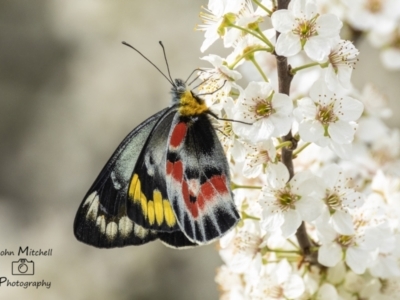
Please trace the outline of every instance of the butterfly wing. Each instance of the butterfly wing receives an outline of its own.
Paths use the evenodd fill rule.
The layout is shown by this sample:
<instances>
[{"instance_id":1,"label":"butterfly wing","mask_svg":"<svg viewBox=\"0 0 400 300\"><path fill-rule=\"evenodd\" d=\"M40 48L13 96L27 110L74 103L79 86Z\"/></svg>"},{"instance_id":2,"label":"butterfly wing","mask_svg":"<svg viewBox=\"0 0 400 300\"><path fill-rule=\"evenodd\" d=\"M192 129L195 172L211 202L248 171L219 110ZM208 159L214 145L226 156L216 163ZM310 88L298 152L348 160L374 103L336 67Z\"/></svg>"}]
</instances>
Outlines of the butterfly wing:
<instances>
[{"instance_id":1,"label":"butterfly wing","mask_svg":"<svg viewBox=\"0 0 400 300\"><path fill-rule=\"evenodd\" d=\"M103 248L120 247L128 245L138 245L146 243L157 238L157 234L133 222L127 215L127 197L130 180L135 166L137 162L143 147L156 126L159 120L170 113L171 108L166 108L146 120L137 127L122 141L98 176L86 195L79 208L74 221L74 233L77 239L83 242L94 246Z\"/></svg>"},{"instance_id":2,"label":"butterfly wing","mask_svg":"<svg viewBox=\"0 0 400 300\"><path fill-rule=\"evenodd\" d=\"M128 216L137 224L147 229L154 230L161 232L172 232L179 231L180 227L176 221L176 218L167 193L165 177L165 166L168 143L168 137L172 122L177 112L176 107L170 110L156 125L143 148L139 157L133 173L128 191L128 203L127 201Z\"/></svg>"},{"instance_id":3,"label":"butterfly wing","mask_svg":"<svg viewBox=\"0 0 400 300\"><path fill-rule=\"evenodd\" d=\"M234 226L240 218L235 206L230 188L229 167L222 146L210 121L207 114L201 114L194 117L184 117L177 114L172 123L168 143L166 174L167 192L181 229L190 241L197 244L207 243L221 236Z\"/></svg>"}]
</instances>

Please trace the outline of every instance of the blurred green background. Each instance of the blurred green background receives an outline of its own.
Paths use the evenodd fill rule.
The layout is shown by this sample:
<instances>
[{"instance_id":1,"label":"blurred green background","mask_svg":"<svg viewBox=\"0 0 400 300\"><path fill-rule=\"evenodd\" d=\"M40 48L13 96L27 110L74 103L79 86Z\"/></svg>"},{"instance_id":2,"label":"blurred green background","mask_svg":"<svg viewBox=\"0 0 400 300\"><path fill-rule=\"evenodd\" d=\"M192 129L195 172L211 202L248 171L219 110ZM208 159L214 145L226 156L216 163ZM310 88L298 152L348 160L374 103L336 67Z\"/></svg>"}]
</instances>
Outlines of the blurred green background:
<instances>
[{"instance_id":1,"label":"blurred green background","mask_svg":"<svg viewBox=\"0 0 400 300\"><path fill-rule=\"evenodd\" d=\"M121 44L124 39L138 48L164 71L165 63L158 41L162 40L166 48L172 76L186 78L194 68L208 65L199 60L203 34L192 29L200 22L198 16L201 5L207 5L207 1L110 1L106 0L32 1L16 1L0 2L0 235L0 251L14 251L16 255L20 246L38 250L53 249L52 256L27 257L35 262L35 274L31 276L11 276L11 262L20 259L16 256L0 255L0 277L6 277L11 281L51 281L51 288L0 287L0 299L218 299L218 291L214 280L215 270L221 263L215 244L190 250L172 250L157 242L138 247L107 250L100 250L77 242L73 235L72 226L75 213L84 195L113 151L129 131L152 114L170 103L170 85L151 65L132 50ZM399 95L399 74L384 71L377 57L377 51L362 43L360 61L354 74L357 88L367 81L377 81L377 86L383 89L394 103ZM213 46L207 53L220 53L220 46ZM394 117L390 124L397 125Z\"/></svg>"}]
</instances>

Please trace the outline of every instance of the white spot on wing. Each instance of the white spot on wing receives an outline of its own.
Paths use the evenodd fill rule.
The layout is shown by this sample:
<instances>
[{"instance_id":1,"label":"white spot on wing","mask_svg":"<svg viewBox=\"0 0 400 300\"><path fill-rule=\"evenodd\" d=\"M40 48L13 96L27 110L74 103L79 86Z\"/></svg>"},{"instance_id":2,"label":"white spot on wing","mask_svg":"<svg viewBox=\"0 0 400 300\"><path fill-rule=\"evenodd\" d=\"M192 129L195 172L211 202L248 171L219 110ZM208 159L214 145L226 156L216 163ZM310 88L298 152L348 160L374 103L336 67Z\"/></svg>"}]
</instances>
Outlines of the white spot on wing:
<instances>
[{"instance_id":1,"label":"white spot on wing","mask_svg":"<svg viewBox=\"0 0 400 300\"><path fill-rule=\"evenodd\" d=\"M111 177L113 184L114 188L117 190L121 189L121 184L118 180L116 176L114 171L111 172Z\"/></svg>"},{"instance_id":2,"label":"white spot on wing","mask_svg":"<svg viewBox=\"0 0 400 300\"><path fill-rule=\"evenodd\" d=\"M200 187L200 183L198 178L194 178L196 179L189 179L187 180L188 184L188 187L191 194L192 195L197 197L199 193Z\"/></svg>"},{"instance_id":3,"label":"white spot on wing","mask_svg":"<svg viewBox=\"0 0 400 300\"><path fill-rule=\"evenodd\" d=\"M88 196L83 205L83 207L90 205L87 212L86 217L88 219L92 219L93 221L97 218L99 205L99 198L96 192L94 192Z\"/></svg>"},{"instance_id":4,"label":"white spot on wing","mask_svg":"<svg viewBox=\"0 0 400 300\"><path fill-rule=\"evenodd\" d=\"M84 207L91 204L94 199L97 195L97 193L96 192L92 192L86 199L83 205L82 206Z\"/></svg>"},{"instance_id":5,"label":"white spot on wing","mask_svg":"<svg viewBox=\"0 0 400 300\"><path fill-rule=\"evenodd\" d=\"M99 227L99 231L104 234L106 233L106 224L105 217L103 216L99 216L96 221L96 225Z\"/></svg>"},{"instance_id":6,"label":"white spot on wing","mask_svg":"<svg viewBox=\"0 0 400 300\"><path fill-rule=\"evenodd\" d=\"M149 230L144 228L143 227L136 224L135 223L134 230L135 235L139 237L139 238L143 238L147 236Z\"/></svg>"},{"instance_id":7,"label":"white spot on wing","mask_svg":"<svg viewBox=\"0 0 400 300\"><path fill-rule=\"evenodd\" d=\"M108 238L112 240L116 237L118 228L116 223L112 221L113 222L108 223L106 229L106 234Z\"/></svg>"},{"instance_id":8,"label":"white spot on wing","mask_svg":"<svg viewBox=\"0 0 400 300\"><path fill-rule=\"evenodd\" d=\"M118 225L119 231L122 237L127 237L132 231L134 225L132 221L126 216L123 216L119 221Z\"/></svg>"},{"instance_id":9,"label":"white spot on wing","mask_svg":"<svg viewBox=\"0 0 400 300\"><path fill-rule=\"evenodd\" d=\"M154 175L155 170L154 169L154 164L151 163L151 159L152 151L147 151L144 158L146 168L147 170L148 175L153 177Z\"/></svg>"}]
</instances>

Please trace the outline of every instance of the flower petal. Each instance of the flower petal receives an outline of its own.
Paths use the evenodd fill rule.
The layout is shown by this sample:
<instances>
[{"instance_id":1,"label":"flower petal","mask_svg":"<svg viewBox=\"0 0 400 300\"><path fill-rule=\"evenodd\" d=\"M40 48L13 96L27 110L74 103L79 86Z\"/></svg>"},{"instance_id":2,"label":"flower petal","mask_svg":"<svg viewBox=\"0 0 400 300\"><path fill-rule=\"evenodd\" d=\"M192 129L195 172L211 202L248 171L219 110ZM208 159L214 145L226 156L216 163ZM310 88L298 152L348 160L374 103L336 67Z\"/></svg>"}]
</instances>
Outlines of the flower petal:
<instances>
[{"instance_id":1,"label":"flower petal","mask_svg":"<svg viewBox=\"0 0 400 300\"><path fill-rule=\"evenodd\" d=\"M318 29L318 36L320 36L326 38L333 38L339 35L339 32L343 24L337 16L333 14L321 14L316 21L316 25Z\"/></svg>"},{"instance_id":2,"label":"flower petal","mask_svg":"<svg viewBox=\"0 0 400 300\"><path fill-rule=\"evenodd\" d=\"M308 57L318 62L321 62L326 60L328 55L330 52L330 47L329 42L327 39L317 36L311 38L307 40L306 44L304 45L304 49Z\"/></svg>"},{"instance_id":3,"label":"flower petal","mask_svg":"<svg viewBox=\"0 0 400 300\"><path fill-rule=\"evenodd\" d=\"M359 101L350 97L345 97L338 103L339 104L334 106L334 110L335 114L339 117L340 120L345 121L354 121L360 118L364 108L364 105Z\"/></svg>"},{"instance_id":4,"label":"flower petal","mask_svg":"<svg viewBox=\"0 0 400 300\"><path fill-rule=\"evenodd\" d=\"M293 56L300 52L301 48L301 45L299 36L292 33L293 32L287 32L289 33L284 33L280 34L276 43L276 47L275 50L278 55L284 56L288 57Z\"/></svg>"},{"instance_id":5,"label":"flower petal","mask_svg":"<svg viewBox=\"0 0 400 300\"><path fill-rule=\"evenodd\" d=\"M287 238L288 237L294 234L301 224L302 221L299 214L296 210L289 209L288 211L284 212L284 216L285 220L282 226L281 227L282 232L282 236Z\"/></svg>"},{"instance_id":6,"label":"flower petal","mask_svg":"<svg viewBox=\"0 0 400 300\"><path fill-rule=\"evenodd\" d=\"M334 123L330 124L328 128L328 132L333 141L339 144L347 144L352 142L354 137L355 132L354 127L349 124L350 123L344 122L339 120Z\"/></svg>"},{"instance_id":7,"label":"flower petal","mask_svg":"<svg viewBox=\"0 0 400 300\"><path fill-rule=\"evenodd\" d=\"M351 215L344 211L339 210L335 211L331 217L331 223L336 232L343 235L352 235L355 233L354 228L354 226Z\"/></svg>"},{"instance_id":8,"label":"flower petal","mask_svg":"<svg viewBox=\"0 0 400 300\"><path fill-rule=\"evenodd\" d=\"M286 33L292 31L296 22L291 12L285 9L281 9L283 10L278 10L273 13L271 17L272 26L273 26L275 30L281 33Z\"/></svg>"},{"instance_id":9,"label":"flower petal","mask_svg":"<svg viewBox=\"0 0 400 300\"><path fill-rule=\"evenodd\" d=\"M323 137L324 133L324 129L321 123L317 121L313 121L309 120L311 121L306 121L302 122L299 126L299 133L302 139L306 142L316 142Z\"/></svg>"},{"instance_id":10,"label":"flower petal","mask_svg":"<svg viewBox=\"0 0 400 300\"><path fill-rule=\"evenodd\" d=\"M333 267L342 259L343 253L342 255L342 250L340 246L334 242L328 244L324 244L319 248L318 255L318 262L325 266L329 267Z\"/></svg>"},{"instance_id":11,"label":"flower petal","mask_svg":"<svg viewBox=\"0 0 400 300\"><path fill-rule=\"evenodd\" d=\"M350 267L353 272L357 274L361 274L364 273L370 260L370 253L366 252L354 247L350 247L346 252L346 256L345 260L347 265Z\"/></svg>"},{"instance_id":12,"label":"flower petal","mask_svg":"<svg viewBox=\"0 0 400 300\"><path fill-rule=\"evenodd\" d=\"M324 206L323 202L312 197L303 197L302 199L296 202L296 209L300 215L303 221L311 222L312 221L319 217Z\"/></svg>"}]
</instances>

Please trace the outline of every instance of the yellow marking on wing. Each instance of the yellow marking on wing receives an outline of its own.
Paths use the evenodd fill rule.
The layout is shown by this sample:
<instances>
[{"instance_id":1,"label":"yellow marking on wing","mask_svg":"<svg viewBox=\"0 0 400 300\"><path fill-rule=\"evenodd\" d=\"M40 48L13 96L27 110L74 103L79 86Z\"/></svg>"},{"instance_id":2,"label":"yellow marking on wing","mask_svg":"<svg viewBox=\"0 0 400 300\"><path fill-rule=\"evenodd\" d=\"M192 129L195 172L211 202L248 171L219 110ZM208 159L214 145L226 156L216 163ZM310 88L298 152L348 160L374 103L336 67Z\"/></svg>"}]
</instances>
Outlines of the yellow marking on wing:
<instances>
[{"instance_id":1,"label":"yellow marking on wing","mask_svg":"<svg viewBox=\"0 0 400 300\"><path fill-rule=\"evenodd\" d=\"M165 221L169 227L173 227L176 223L176 219L171 206L168 200L162 199L162 195L160 191L156 190L153 191L153 200L147 199L141 190L141 182L137 173L132 178L131 184L129 188L129 198L135 203L139 204L142 210L143 215L148 221L150 225L153 225L156 221L158 226L159 226ZM197 102L193 97L190 92L188 92L193 101Z\"/></svg>"},{"instance_id":2,"label":"yellow marking on wing","mask_svg":"<svg viewBox=\"0 0 400 300\"><path fill-rule=\"evenodd\" d=\"M136 183L134 187L134 196L133 198L135 202L140 202L141 198L141 184L140 179L139 179L137 174L134 174L133 182L134 181ZM136 175L137 179L135 177Z\"/></svg>"},{"instance_id":3,"label":"yellow marking on wing","mask_svg":"<svg viewBox=\"0 0 400 300\"><path fill-rule=\"evenodd\" d=\"M141 204L142 211L145 217L146 218L147 218L148 210L148 204L146 196L142 193L141 192L140 202L140 206Z\"/></svg>"},{"instance_id":4,"label":"yellow marking on wing","mask_svg":"<svg viewBox=\"0 0 400 300\"><path fill-rule=\"evenodd\" d=\"M180 101L179 113L184 116L191 116L203 114L204 112L208 111L208 108L203 100L199 98L196 99L193 95L189 89L182 94Z\"/></svg>"},{"instance_id":5,"label":"yellow marking on wing","mask_svg":"<svg viewBox=\"0 0 400 300\"><path fill-rule=\"evenodd\" d=\"M169 201L164 199L163 202L164 215L165 219L166 222L169 227L173 227L176 223L176 219Z\"/></svg>"},{"instance_id":6,"label":"yellow marking on wing","mask_svg":"<svg viewBox=\"0 0 400 300\"><path fill-rule=\"evenodd\" d=\"M163 207L161 191L155 190L153 192L154 204L155 216L157 224L160 225L163 223L164 217Z\"/></svg>"},{"instance_id":7,"label":"yellow marking on wing","mask_svg":"<svg viewBox=\"0 0 400 300\"><path fill-rule=\"evenodd\" d=\"M148 201L147 206L147 210L148 216L147 214L148 220L150 225L153 225L155 220L155 219L154 202L152 201Z\"/></svg>"},{"instance_id":8,"label":"yellow marking on wing","mask_svg":"<svg viewBox=\"0 0 400 300\"><path fill-rule=\"evenodd\" d=\"M132 201L136 201L141 199L139 198L135 198L137 191L137 187L139 187L139 191L140 191L140 182L137 174L134 174L133 178L132 178L128 193L129 197ZM139 183L139 186L138 185Z\"/></svg>"}]
</instances>

